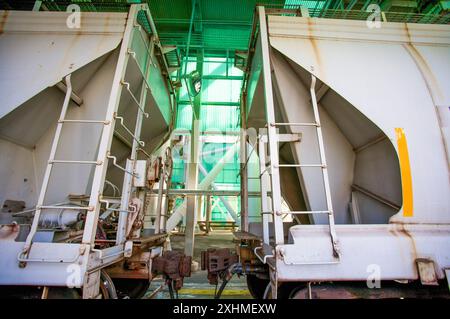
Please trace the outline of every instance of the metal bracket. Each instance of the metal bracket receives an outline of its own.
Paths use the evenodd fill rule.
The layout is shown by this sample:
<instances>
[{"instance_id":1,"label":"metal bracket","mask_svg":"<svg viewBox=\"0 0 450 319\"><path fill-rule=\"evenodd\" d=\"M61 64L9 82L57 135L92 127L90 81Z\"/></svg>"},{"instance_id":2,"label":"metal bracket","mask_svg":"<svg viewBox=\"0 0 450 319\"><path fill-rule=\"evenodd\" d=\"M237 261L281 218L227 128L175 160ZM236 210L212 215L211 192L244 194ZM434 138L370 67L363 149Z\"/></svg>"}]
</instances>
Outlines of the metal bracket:
<instances>
[{"instance_id":1,"label":"metal bracket","mask_svg":"<svg viewBox=\"0 0 450 319\"><path fill-rule=\"evenodd\" d=\"M254 252L254 253L262 263L267 264L267 258L271 258L275 257L273 253L272 247L266 244L263 244L263 246L257 247L255 247ZM262 256L261 256L256 252L259 250L263 251L262 252ZM261 258L262 257L264 258Z\"/></svg>"},{"instance_id":2,"label":"metal bracket","mask_svg":"<svg viewBox=\"0 0 450 319\"><path fill-rule=\"evenodd\" d=\"M426 285L437 286L439 285L438 280L438 278L435 269L434 261L430 259L423 258L419 258L415 260L417 265L419 275L422 285Z\"/></svg>"}]
</instances>

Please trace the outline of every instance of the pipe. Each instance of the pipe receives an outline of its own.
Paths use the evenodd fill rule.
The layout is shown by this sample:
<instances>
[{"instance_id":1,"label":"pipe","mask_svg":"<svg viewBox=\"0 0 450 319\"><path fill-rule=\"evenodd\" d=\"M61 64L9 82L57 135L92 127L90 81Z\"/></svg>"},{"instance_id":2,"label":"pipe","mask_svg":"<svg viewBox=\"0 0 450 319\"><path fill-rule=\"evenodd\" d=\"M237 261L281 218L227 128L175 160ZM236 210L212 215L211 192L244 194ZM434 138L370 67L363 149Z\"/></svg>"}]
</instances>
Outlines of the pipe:
<instances>
[{"instance_id":1,"label":"pipe","mask_svg":"<svg viewBox=\"0 0 450 319\"><path fill-rule=\"evenodd\" d=\"M68 210L63 208L59 211L45 211L41 214L41 218L39 220L39 226L46 228L60 227L64 228L72 225L81 220L82 212L78 210Z\"/></svg>"},{"instance_id":2,"label":"pipe","mask_svg":"<svg viewBox=\"0 0 450 319\"><path fill-rule=\"evenodd\" d=\"M241 275L245 274L246 275L258 273L265 273L266 269L263 267L253 266L249 266L245 267L246 271L244 271L242 264L238 263L234 263L236 264L232 264L225 272L225 275L222 283L219 289L216 294L215 293L214 299L220 299L220 297L224 290L228 282L230 281L234 274L238 274Z\"/></svg>"}]
</instances>

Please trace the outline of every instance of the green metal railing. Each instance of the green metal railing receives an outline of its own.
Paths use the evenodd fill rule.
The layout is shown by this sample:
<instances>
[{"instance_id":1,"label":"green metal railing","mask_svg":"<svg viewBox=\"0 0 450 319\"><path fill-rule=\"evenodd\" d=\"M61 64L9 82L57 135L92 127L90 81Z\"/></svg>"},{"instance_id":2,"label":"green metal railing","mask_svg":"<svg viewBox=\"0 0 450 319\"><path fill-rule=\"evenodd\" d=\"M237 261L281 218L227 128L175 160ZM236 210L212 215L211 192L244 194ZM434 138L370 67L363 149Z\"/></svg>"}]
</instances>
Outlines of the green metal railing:
<instances>
[{"instance_id":1,"label":"green metal railing","mask_svg":"<svg viewBox=\"0 0 450 319\"><path fill-rule=\"evenodd\" d=\"M404 12L382 11L385 17L387 22L413 23L434 24L450 24L450 14L449 10L440 10L440 13L424 13ZM331 9L329 8L308 8L309 16L317 18L345 19L352 20L367 20L372 13L371 11L361 10ZM268 5L267 8L272 9L279 12L280 14L288 16L300 16L301 14L300 10L302 6L298 5L282 6L274 5Z\"/></svg>"},{"instance_id":2,"label":"green metal railing","mask_svg":"<svg viewBox=\"0 0 450 319\"><path fill-rule=\"evenodd\" d=\"M238 5L236 1L201 0L201 17L197 24L202 26L201 32L191 32L190 46L192 49L237 50L245 50L249 41L251 26L251 20L255 5L260 4L264 5L269 9L286 10L286 15L300 15L300 7L308 8L310 17L357 20L366 20L372 12L366 12L368 4L379 4L385 19L389 22L425 23L430 24L450 24L450 1L438 1L421 8L419 1L408 1L401 5L382 0L261 0L246 0ZM181 48L186 48L189 36L190 14L192 9L189 1L166 0L49 0L43 0L42 5L46 10L65 11L69 4L76 4L80 6L81 11L127 11L130 3L148 3L156 22L162 43L166 45L176 45ZM29 0L22 1L3 0L10 7L23 7L24 2L32 6L35 1Z\"/></svg>"}]
</instances>

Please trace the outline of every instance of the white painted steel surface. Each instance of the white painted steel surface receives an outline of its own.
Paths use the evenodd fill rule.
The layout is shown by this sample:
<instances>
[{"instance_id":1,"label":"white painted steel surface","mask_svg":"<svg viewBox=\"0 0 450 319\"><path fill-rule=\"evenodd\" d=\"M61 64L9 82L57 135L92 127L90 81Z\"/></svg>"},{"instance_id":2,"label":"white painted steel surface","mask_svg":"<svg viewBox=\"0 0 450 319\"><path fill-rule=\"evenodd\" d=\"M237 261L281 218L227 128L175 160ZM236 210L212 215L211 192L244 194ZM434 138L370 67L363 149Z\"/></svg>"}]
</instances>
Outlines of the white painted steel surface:
<instances>
[{"instance_id":1,"label":"white painted steel surface","mask_svg":"<svg viewBox=\"0 0 450 319\"><path fill-rule=\"evenodd\" d=\"M63 79L67 75L72 73L117 47L121 41L125 27L127 13L101 13L83 12L80 28L68 28L66 23L69 13L60 12L0 11L0 25L3 26L0 43L0 93L2 100L0 107L0 118L7 114L46 88L53 86Z\"/></svg>"},{"instance_id":2,"label":"white painted steel surface","mask_svg":"<svg viewBox=\"0 0 450 319\"><path fill-rule=\"evenodd\" d=\"M321 119L330 178L330 184L341 252L340 262L334 262L328 258L332 253L327 225L300 225L289 228L291 243L276 245L276 276L279 281L352 280L366 280L370 274L369 266L374 264L380 267L382 280L403 279L418 279L416 259L427 258L434 262L437 276L444 279L444 269L450 267L450 200L449 157L448 153L450 113L450 26L391 23L382 23L381 29L369 29L364 21L355 21L279 16L267 16L269 45L258 39L248 86L248 127L263 127L267 122L262 98L265 90L274 90L275 114L268 117L284 123L313 123L309 85L311 74L319 79L315 89ZM283 149L284 164L305 164L316 163L320 160L317 142L313 141L313 128L285 125L281 132L302 134L301 142ZM296 194L305 201L307 210L324 210L326 206L320 173L311 173L312 168L296 167L301 193ZM351 225L354 220L350 208L358 209L358 225ZM325 220L315 216L309 220L313 224L324 224ZM270 65L264 61L264 49L270 51ZM292 198L290 188L284 188L284 198ZM271 75L271 84L260 75L265 72ZM294 208L303 212L306 207Z\"/></svg>"},{"instance_id":3,"label":"white painted steel surface","mask_svg":"<svg viewBox=\"0 0 450 319\"><path fill-rule=\"evenodd\" d=\"M406 135L410 160L413 189L414 213L412 217L402 217L402 210L391 220L396 222L417 223L450 223L450 193L448 152L446 148L449 143L448 129L445 125L449 119L450 94L448 87L450 80L450 26L391 23L382 23L381 29L368 29L365 22L340 20L269 16L269 36L272 47L309 72L315 75L324 83L340 95L380 128L389 138L394 146L397 146L395 128L403 128Z\"/></svg>"},{"instance_id":4,"label":"white painted steel surface","mask_svg":"<svg viewBox=\"0 0 450 319\"><path fill-rule=\"evenodd\" d=\"M323 261L328 260L331 253L328 230L325 225L304 225L291 227L290 231L295 243L291 245L281 245L276 248L279 256L276 260L279 279L283 281L296 280L308 281L321 280L325 281L356 280L366 281L373 270L370 266L374 265L380 269L380 278L384 280L418 279L418 275L415 260L419 258L427 258L434 262L437 276L441 279L445 278L443 269L450 266L449 240L450 236L450 228L446 225L413 225L390 224L386 225L336 225L336 231L340 242L341 252L340 262L335 264L322 264Z\"/></svg>"},{"instance_id":5,"label":"white painted steel surface","mask_svg":"<svg viewBox=\"0 0 450 319\"><path fill-rule=\"evenodd\" d=\"M2 12L0 24L4 27L0 40L0 95L6 97L0 103L0 202L6 199L23 200L29 208L35 207L40 189L43 212L53 209L56 203L68 203L68 195L83 195L90 203L81 205L87 208L82 244L41 243L34 240L33 234L28 236L28 246L21 242L1 240L0 285L49 285L64 286L69 275L66 264L79 263L81 280L77 286L84 286L83 297L92 298L98 295L100 269L123 258L125 233L121 232L117 235L118 245L102 250L91 249L96 236L99 213L107 179L109 185L119 185L124 199L123 208L128 209L128 194L133 193L133 187L127 179L123 185L124 175L132 173L134 160L146 153L151 153L161 138L168 129L173 106L169 87L153 47L158 45L156 29L151 31L154 37L150 37L136 22L138 11L148 9L147 5L131 5L129 13L82 13L81 29L70 29L64 26L68 13L40 12ZM70 73L69 93L61 92L59 81ZM47 172L49 183L41 188L45 169L50 159L52 170ZM82 99L81 106L69 99L71 83L74 93ZM65 94L65 106L56 136L55 131ZM121 218L118 227L126 230L127 218ZM123 171L127 158L131 158L127 173ZM145 152L138 153L137 139ZM138 105L134 102L137 95L142 99ZM54 139L54 152L49 152ZM33 224L38 225L38 213ZM148 119L143 112L151 114ZM122 121L114 123L120 117Z\"/></svg>"},{"instance_id":6,"label":"white painted steel surface","mask_svg":"<svg viewBox=\"0 0 450 319\"><path fill-rule=\"evenodd\" d=\"M29 259L38 259L51 260L54 262L30 262L26 268L18 268L17 256L22 252L23 242L6 241L2 240L0 243L1 256L0 261L1 272L0 281L0 285L32 285L55 286L65 286L69 283L73 283L75 287L80 287L87 267L85 258L81 258L79 254L80 248L80 244L44 243L35 243L35 248L30 254ZM69 266L74 265L78 261L82 262L78 269ZM80 277L75 277L76 271L79 271ZM74 275L73 280L69 277L72 273ZM44 250L46 253L44 259L42 253ZM69 262L55 262L60 260Z\"/></svg>"}]
</instances>

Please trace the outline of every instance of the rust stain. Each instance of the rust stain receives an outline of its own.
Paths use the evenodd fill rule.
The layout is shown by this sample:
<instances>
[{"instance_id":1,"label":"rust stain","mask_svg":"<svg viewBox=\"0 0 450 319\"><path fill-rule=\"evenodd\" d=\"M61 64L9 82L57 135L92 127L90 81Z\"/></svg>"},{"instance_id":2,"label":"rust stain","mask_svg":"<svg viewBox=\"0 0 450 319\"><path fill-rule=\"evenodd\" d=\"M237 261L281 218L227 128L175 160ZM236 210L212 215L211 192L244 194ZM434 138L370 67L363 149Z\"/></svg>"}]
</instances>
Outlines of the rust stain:
<instances>
[{"instance_id":1,"label":"rust stain","mask_svg":"<svg viewBox=\"0 0 450 319\"><path fill-rule=\"evenodd\" d=\"M4 11L0 19L0 35L3 34L3 30L9 15L9 11Z\"/></svg>"},{"instance_id":2,"label":"rust stain","mask_svg":"<svg viewBox=\"0 0 450 319\"><path fill-rule=\"evenodd\" d=\"M104 26L104 32L106 33L109 27L110 23L110 15L107 15L105 19L106 20Z\"/></svg>"},{"instance_id":3,"label":"rust stain","mask_svg":"<svg viewBox=\"0 0 450 319\"><path fill-rule=\"evenodd\" d=\"M313 28L314 22L313 24L312 18L307 18L308 28L308 40L310 41L314 54L317 65L315 66L318 70L315 70L312 65L310 70L308 70L319 76L319 75L323 78L325 77L323 73L322 60L319 48L318 49L317 40L314 38L313 33Z\"/></svg>"},{"instance_id":4,"label":"rust stain","mask_svg":"<svg viewBox=\"0 0 450 319\"><path fill-rule=\"evenodd\" d=\"M410 44L412 43L411 38L411 37L407 23L404 23L404 27L408 40L407 42Z\"/></svg>"},{"instance_id":5,"label":"rust stain","mask_svg":"<svg viewBox=\"0 0 450 319\"><path fill-rule=\"evenodd\" d=\"M447 160L450 156L449 150L445 139L445 135L442 129L443 126L441 117L437 108L438 108L439 102L445 100L440 86L435 76L430 67L426 61L414 45L410 42L403 45L410 55L420 72L425 83L434 105L435 114L441 131L441 137L444 148L445 156L446 156L445 160ZM408 36L411 41L410 36L408 30ZM449 177L450 180L450 174Z\"/></svg>"},{"instance_id":6,"label":"rust stain","mask_svg":"<svg viewBox=\"0 0 450 319\"><path fill-rule=\"evenodd\" d=\"M111 18L109 14L105 17L105 21L103 25L103 34L99 40L97 42L95 53L97 55L101 53L102 51L102 49L105 45L107 38L109 38L107 35L109 31L108 31L110 26L111 20Z\"/></svg>"},{"instance_id":7,"label":"rust stain","mask_svg":"<svg viewBox=\"0 0 450 319\"><path fill-rule=\"evenodd\" d=\"M409 31L408 34L409 42L405 46L409 54L410 54L421 73L435 105L438 105L436 98L442 101L443 97L442 91L435 76L427 62L416 48L411 42Z\"/></svg>"},{"instance_id":8,"label":"rust stain","mask_svg":"<svg viewBox=\"0 0 450 319\"><path fill-rule=\"evenodd\" d=\"M69 65L69 69L71 69L73 67L73 63L68 63L72 61L69 61L68 58L70 57L74 58L73 57L71 54L73 50L76 46L78 41L80 40L82 33L81 31L77 31L75 35L75 36L66 50L62 61L58 71L61 72L66 65ZM73 72L68 72L71 73Z\"/></svg>"},{"instance_id":9,"label":"rust stain","mask_svg":"<svg viewBox=\"0 0 450 319\"><path fill-rule=\"evenodd\" d=\"M418 257L418 255L415 241L413 237L405 227L405 224L397 222L391 224L395 226L395 228L393 229L388 230L397 237L398 237L398 234L401 234L405 236L410 240L412 247L413 258L415 261Z\"/></svg>"},{"instance_id":10,"label":"rust stain","mask_svg":"<svg viewBox=\"0 0 450 319\"><path fill-rule=\"evenodd\" d=\"M84 15L80 15L80 24L81 28L76 30L69 30L63 35L74 35L74 38L72 39L67 47L64 52L64 55L60 63L56 69L57 69L57 73L55 73L59 75L61 74L63 78L67 75L73 72L72 68L74 67L74 63L70 63L72 62L68 59L75 57L71 54L80 38L83 33L82 29L85 22L84 19L85 19ZM63 70L66 65L69 67L69 71ZM66 27L65 25L64 28Z\"/></svg>"}]
</instances>

